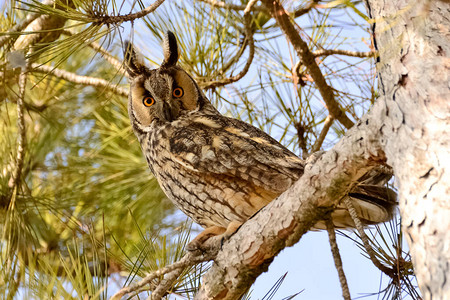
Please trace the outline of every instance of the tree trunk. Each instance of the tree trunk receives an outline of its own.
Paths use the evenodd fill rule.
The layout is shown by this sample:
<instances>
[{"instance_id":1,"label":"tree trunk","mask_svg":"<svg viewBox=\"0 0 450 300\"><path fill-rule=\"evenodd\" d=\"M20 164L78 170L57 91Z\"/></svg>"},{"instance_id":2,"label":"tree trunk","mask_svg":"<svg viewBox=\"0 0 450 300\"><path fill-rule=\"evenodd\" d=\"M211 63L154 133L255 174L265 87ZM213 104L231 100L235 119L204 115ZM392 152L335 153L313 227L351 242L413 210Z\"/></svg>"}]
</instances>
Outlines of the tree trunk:
<instances>
[{"instance_id":1,"label":"tree trunk","mask_svg":"<svg viewBox=\"0 0 450 300\"><path fill-rule=\"evenodd\" d=\"M450 204L449 200L450 166L449 144L450 128L449 74L450 64L450 6L448 1L368 0L367 6L370 16L375 22L372 28L379 57L377 65L379 88L385 107L385 115L381 116L384 124L382 128L383 144L388 164L393 167L398 188L403 230L408 239L419 287L425 299L450 299Z\"/></svg>"}]
</instances>

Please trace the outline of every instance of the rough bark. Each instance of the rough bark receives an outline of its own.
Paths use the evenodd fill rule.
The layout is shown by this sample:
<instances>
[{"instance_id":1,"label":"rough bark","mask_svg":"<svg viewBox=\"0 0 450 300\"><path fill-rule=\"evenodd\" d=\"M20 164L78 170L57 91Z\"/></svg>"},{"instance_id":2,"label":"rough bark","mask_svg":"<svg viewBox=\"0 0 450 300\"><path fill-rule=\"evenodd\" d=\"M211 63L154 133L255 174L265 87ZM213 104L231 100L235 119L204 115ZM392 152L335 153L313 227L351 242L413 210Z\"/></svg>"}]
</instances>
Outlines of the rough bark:
<instances>
[{"instance_id":1,"label":"rough bark","mask_svg":"<svg viewBox=\"0 0 450 300\"><path fill-rule=\"evenodd\" d=\"M449 73L450 65L450 5L448 1L368 0L368 9L372 19L376 21L373 28L374 35L379 54L379 61L377 65L380 92L383 97L386 114L382 117L385 125L382 129L383 137L382 141L389 165L393 167L398 187L403 229L407 236L420 289L425 299L450 299L450 205L449 201L450 163L449 143L450 131Z\"/></svg>"},{"instance_id":2,"label":"rough bark","mask_svg":"<svg viewBox=\"0 0 450 300\"><path fill-rule=\"evenodd\" d=\"M260 274L265 271L274 258L283 248L294 245L319 219L324 219L342 197L346 195L358 178L377 165L384 163L385 157L379 143L382 124L377 116L385 114L384 107L379 104L372 112L351 129L347 133L335 147L307 165L305 169L305 173L292 187L263 209L254 217L245 223L231 239L224 244L208 273L204 276L201 291L196 295L196 299L238 299L251 285Z\"/></svg>"},{"instance_id":3,"label":"rough bark","mask_svg":"<svg viewBox=\"0 0 450 300\"><path fill-rule=\"evenodd\" d=\"M448 99L449 91L450 46L449 37L449 3L436 1L408 1L368 0L369 15L376 21L373 27L375 43L380 54L378 64L380 97L369 114L353 127L335 147L306 169L305 175L292 187L242 226L239 231L224 244L211 269L203 278L203 285L196 299L235 299L247 290L259 274L265 271L275 255L285 247L295 244L313 223L324 216L348 189L361 171L366 171L377 164L383 164L386 157L389 165L393 166L399 191L403 228L408 237L419 285L425 299L450 299L450 205L448 200L449 164L449 124L450 107Z\"/></svg>"}]
</instances>

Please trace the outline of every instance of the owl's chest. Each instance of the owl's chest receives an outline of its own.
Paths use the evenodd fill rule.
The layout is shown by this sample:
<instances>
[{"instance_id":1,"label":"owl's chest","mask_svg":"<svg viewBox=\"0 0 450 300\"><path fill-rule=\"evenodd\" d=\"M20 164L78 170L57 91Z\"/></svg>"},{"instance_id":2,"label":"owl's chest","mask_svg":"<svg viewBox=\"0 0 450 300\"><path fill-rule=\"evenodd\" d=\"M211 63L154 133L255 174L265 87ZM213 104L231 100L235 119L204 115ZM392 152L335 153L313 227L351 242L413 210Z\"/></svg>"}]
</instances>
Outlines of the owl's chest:
<instances>
[{"instance_id":1,"label":"owl's chest","mask_svg":"<svg viewBox=\"0 0 450 300\"><path fill-rule=\"evenodd\" d=\"M230 220L245 220L247 216L239 215L226 201L231 194L236 192L231 188L239 189L239 187L230 186L233 184L229 182L230 187L224 187L222 180L208 172L198 172L189 162L189 157L174 150L176 136L171 135L169 130L149 134L145 140L141 141L142 148L149 166L160 186L168 198L172 200L176 206L202 226L207 227L214 225L220 225L226 227ZM194 138L191 139L195 143Z\"/></svg>"}]
</instances>

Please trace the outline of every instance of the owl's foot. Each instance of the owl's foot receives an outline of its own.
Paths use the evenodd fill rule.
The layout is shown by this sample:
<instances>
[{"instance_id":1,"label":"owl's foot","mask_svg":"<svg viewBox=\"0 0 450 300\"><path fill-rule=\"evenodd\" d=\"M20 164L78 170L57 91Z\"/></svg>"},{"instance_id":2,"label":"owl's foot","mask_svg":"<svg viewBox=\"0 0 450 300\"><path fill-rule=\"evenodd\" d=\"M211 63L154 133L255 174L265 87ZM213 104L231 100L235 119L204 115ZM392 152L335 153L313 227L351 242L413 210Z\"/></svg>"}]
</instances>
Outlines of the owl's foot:
<instances>
[{"instance_id":1,"label":"owl's foot","mask_svg":"<svg viewBox=\"0 0 450 300\"><path fill-rule=\"evenodd\" d=\"M187 251L205 250L203 246L204 242L206 242L210 238L216 236L221 236L221 246L224 241L228 240L238 229L242 224L242 222L232 221L227 228L216 226L208 227L190 242L186 247Z\"/></svg>"},{"instance_id":2,"label":"owl's foot","mask_svg":"<svg viewBox=\"0 0 450 300\"><path fill-rule=\"evenodd\" d=\"M211 237L220 235L226 232L226 228L217 226L213 226L207 228L193 239L186 247L186 250L189 251L203 250L202 247L203 243Z\"/></svg>"}]
</instances>

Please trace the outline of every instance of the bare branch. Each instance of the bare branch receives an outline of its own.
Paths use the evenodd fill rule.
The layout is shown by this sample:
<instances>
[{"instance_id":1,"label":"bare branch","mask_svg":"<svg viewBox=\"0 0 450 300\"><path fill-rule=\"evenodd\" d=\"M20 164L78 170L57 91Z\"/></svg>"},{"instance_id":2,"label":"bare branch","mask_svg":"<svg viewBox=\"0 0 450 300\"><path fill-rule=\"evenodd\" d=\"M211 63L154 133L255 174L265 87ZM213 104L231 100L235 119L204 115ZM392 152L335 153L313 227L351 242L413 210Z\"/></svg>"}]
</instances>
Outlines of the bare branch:
<instances>
[{"instance_id":1,"label":"bare branch","mask_svg":"<svg viewBox=\"0 0 450 300\"><path fill-rule=\"evenodd\" d=\"M164 279L163 279L152 293L150 297L149 296L149 300L159 300L164 296L166 295L168 290L173 284L181 274L183 272L184 268L179 268L175 270L174 270L166 275Z\"/></svg>"},{"instance_id":2,"label":"bare branch","mask_svg":"<svg viewBox=\"0 0 450 300\"><path fill-rule=\"evenodd\" d=\"M335 230L333 222L331 218L325 219L329 239L331 250L336 268L337 269L340 282L344 300L350 300L351 298L349 289L345 274L343 269L342 262L339 250L336 239Z\"/></svg>"},{"instance_id":3,"label":"bare branch","mask_svg":"<svg viewBox=\"0 0 450 300\"><path fill-rule=\"evenodd\" d=\"M212 0L198 0L200 1L208 4L214 7L223 8L233 10L238 10L238 11L246 9L247 5L241 5L229 4L222 1ZM255 6L251 9L254 11L265 11L265 8L262 6Z\"/></svg>"},{"instance_id":4,"label":"bare branch","mask_svg":"<svg viewBox=\"0 0 450 300\"><path fill-rule=\"evenodd\" d=\"M314 8L315 8L320 1L321 0L312 0L308 5L297 10L293 13L294 18L295 18L299 17L308 13Z\"/></svg>"},{"instance_id":5,"label":"bare branch","mask_svg":"<svg viewBox=\"0 0 450 300\"><path fill-rule=\"evenodd\" d=\"M24 114L24 102L27 79L28 63L21 71L19 78L19 92L17 100L17 126L18 130L17 145L17 151L14 172L8 183L8 187L10 188L10 205L14 205L12 199L14 199L15 194L18 189L18 185L21 175L24 161L24 157L26 141L26 132Z\"/></svg>"},{"instance_id":6,"label":"bare branch","mask_svg":"<svg viewBox=\"0 0 450 300\"><path fill-rule=\"evenodd\" d=\"M313 145L311 149L311 153L313 153L320 150L321 147L326 137L326 136L334 121L334 118L330 115L329 114L325 120L324 125L321 132L320 132L319 136Z\"/></svg>"},{"instance_id":7,"label":"bare branch","mask_svg":"<svg viewBox=\"0 0 450 300\"><path fill-rule=\"evenodd\" d=\"M372 51L364 52L345 50L335 49L322 49L312 52L313 56L316 57L322 56L339 55L344 55L354 57L360 57L362 58L367 57L374 57L378 54L377 53L376 51Z\"/></svg>"},{"instance_id":8,"label":"bare branch","mask_svg":"<svg viewBox=\"0 0 450 300\"><path fill-rule=\"evenodd\" d=\"M116 23L120 23L128 21L132 21L136 19L142 18L156 10L165 0L156 0L155 2L144 9L138 12L125 15L111 16L105 16L94 21L105 25L108 24Z\"/></svg>"},{"instance_id":9,"label":"bare branch","mask_svg":"<svg viewBox=\"0 0 450 300\"><path fill-rule=\"evenodd\" d=\"M392 269L382 264L376 257L376 253L370 245L368 238L364 231L363 225L358 217L355 209L349 198L344 199L344 204L346 205L349 212L355 224L355 226L358 232L371 261L377 268L390 277L394 279L394 274Z\"/></svg>"},{"instance_id":10,"label":"bare branch","mask_svg":"<svg viewBox=\"0 0 450 300\"><path fill-rule=\"evenodd\" d=\"M332 88L327 83L316 61L314 56L308 47L307 43L302 39L292 23L290 18L278 0L261 0L269 10L294 47L301 59L303 64L309 69L310 74L314 80L321 95L326 104L330 114L347 128L351 128L354 124L347 116L336 100Z\"/></svg>"},{"instance_id":11,"label":"bare branch","mask_svg":"<svg viewBox=\"0 0 450 300\"><path fill-rule=\"evenodd\" d=\"M170 274L167 279L171 278L173 276L178 273L178 270L182 270L187 267L206 261L213 259L217 254L218 247L213 247L212 249L204 253L198 253L201 251L192 252L188 252L183 258L176 262L171 265L164 267L149 274L144 278L140 281L127 287L124 287L111 297L111 300L117 300L126 295L135 291L139 290L146 285L151 284L153 280L160 276L167 274ZM217 242L217 240L214 241Z\"/></svg>"},{"instance_id":12,"label":"bare branch","mask_svg":"<svg viewBox=\"0 0 450 300\"><path fill-rule=\"evenodd\" d=\"M37 72L42 73L49 74L73 83L100 88L105 88L103 89L109 90L119 95L123 96L128 97L128 90L124 89L105 80L100 78L85 76L77 75L77 74L60 69L45 65L40 65L34 62L32 65L33 72Z\"/></svg>"},{"instance_id":13,"label":"bare branch","mask_svg":"<svg viewBox=\"0 0 450 300\"><path fill-rule=\"evenodd\" d=\"M201 84L200 83L201 87L206 89L221 86L235 82L239 80L245 76L249 69L253 60L255 48L254 45L253 33L251 27L251 17L250 13L252 10L252 8L257 1L258 0L250 0L247 5L244 11L244 18L246 33L246 40L249 47L249 56L245 65L241 72L235 76L215 81L209 82L205 82Z\"/></svg>"}]
</instances>

